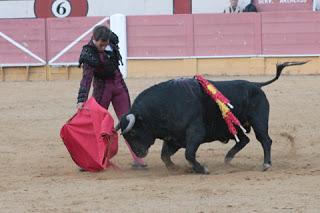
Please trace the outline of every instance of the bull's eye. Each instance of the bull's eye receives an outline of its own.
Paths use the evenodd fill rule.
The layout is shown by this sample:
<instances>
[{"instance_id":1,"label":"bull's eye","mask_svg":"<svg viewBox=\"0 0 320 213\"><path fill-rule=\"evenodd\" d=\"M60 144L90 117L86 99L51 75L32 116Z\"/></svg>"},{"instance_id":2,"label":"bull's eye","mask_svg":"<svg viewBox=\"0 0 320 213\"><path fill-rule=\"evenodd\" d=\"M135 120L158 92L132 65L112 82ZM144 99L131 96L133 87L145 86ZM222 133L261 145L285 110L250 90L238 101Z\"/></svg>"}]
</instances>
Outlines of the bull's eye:
<instances>
[{"instance_id":1,"label":"bull's eye","mask_svg":"<svg viewBox=\"0 0 320 213\"><path fill-rule=\"evenodd\" d=\"M136 131L134 130L130 130L129 132L130 136L134 136L136 133Z\"/></svg>"},{"instance_id":2,"label":"bull's eye","mask_svg":"<svg viewBox=\"0 0 320 213\"><path fill-rule=\"evenodd\" d=\"M134 132L130 131L127 133L126 132L126 136L130 138L134 137L135 133L134 135Z\"/></svg>"}]
</instances>

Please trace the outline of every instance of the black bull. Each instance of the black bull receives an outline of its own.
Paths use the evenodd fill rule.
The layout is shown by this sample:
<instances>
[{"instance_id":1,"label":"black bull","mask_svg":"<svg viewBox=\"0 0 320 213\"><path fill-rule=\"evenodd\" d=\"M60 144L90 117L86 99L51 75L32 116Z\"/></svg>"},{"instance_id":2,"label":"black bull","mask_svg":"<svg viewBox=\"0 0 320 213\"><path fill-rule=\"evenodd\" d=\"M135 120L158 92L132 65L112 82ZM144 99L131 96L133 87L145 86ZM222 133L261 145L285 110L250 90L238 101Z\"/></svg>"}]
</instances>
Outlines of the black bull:
<instances>
[{"instance_id":1,"label":"black bull","mask_svg":"<svg viewBox=\"0 0 320 213\"><path fill-rule=\"evenodd\" d=\"M185 157L191 164L193 170L197 173L209 174L208 169L196 160L196 153L200 144L217 140L226 143L235 137L229 133L227 126L216 103L205 93L196 79L190 78L182 79L170 80L151 87L142 92L135 100L129 113L121 118L120 122L116 129L118 130L121 128L123 136L127 140L135 154L139 157L145 157L150 146L154 144L156 138L158 138L164 141L161 153L161 158L168 169L176 167L171 160L171 156L181 148L185 148ZM248 132L253 128L256 137L263 147L264 155L263 169L264 171L271 167L271 149L272 141L268 133L269 107L269 103L265 94L261 88L277 80L286 66L300 65L307 62L288 62L277 65L277 73L275 78L269 81L262 83L250 82L242 80L226 81L211 81L231 102L234 107L233 112ZM225 158L226 163L230 162L239 151L249 143L249 139L242 131L238 129L238 134L240 141L233 146L227 154Z\"/></svg>"}]
</instances>

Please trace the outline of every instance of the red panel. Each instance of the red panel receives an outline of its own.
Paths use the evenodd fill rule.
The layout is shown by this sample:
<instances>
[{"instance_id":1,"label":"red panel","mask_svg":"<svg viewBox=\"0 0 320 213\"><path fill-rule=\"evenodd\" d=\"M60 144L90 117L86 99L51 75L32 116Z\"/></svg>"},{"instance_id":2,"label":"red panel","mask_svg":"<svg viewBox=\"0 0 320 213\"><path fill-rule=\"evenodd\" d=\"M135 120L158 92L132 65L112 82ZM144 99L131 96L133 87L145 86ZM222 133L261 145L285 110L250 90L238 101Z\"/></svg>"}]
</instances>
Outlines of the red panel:
<instances>
[{"instance_id":1,"label":"red panel","mask_svg":"<svg viewBox=\"0 0 320 213\"><path fill-rule=\"evenodd\" d=\"M0 31L39 57L44 60L46 60L45 41L45 19L2 19L0 22ZM35 59L29 55L0 36L0 64L10 64L41 63L39 60Z\"/></svg>"},{"instance_id":2,"label":"red panel","mask_svg":"<svg viewBox=\"0 0 320 213\"><path fill-rule=\"evenodd\" d=\"M92 27L105 17L78 17L76 18L67 18L61 19L51 18L47 19L47 35L48 61L49 61L71 43ZM87 44L90 39L91 39L92 33L89 33L86 37L76 44L74 47L69 50L59 58L53 63L74 63L78 61L80 52L83 45Z\"/></svg>"},{"instance_id":3,"label":"red panel","mask_svg":"<svg viewBox=\"0 0 320 213\"><path fill-rule=\"evenodd\" d=\"M303 10L312 11L313 7L313 0L296 1L288 0L254 0L254 3L257 8L259 12L264 12L271 11L269 12L278 11L299 11Z\"/></svg>"},{"instance_id":4,"label":"red panel","mask_svg":"<svg viewBox=\"0 0 320 213\"><path fill-rule=\"evenodd\" d=\"M253 55L261 53L261 27L260 23L261 19L259 14L253 13L248 13L244 14L208 14L194 15L194 43L195 55L200 56L234 55Z\"/></svg>"},{"instance_id":5,"label":"red panel","mask_svg":"<svg viewBox=\"0 0 320 213\"><path fill-rule=\"evenodd\" d=\"M208 14L159 16L127 16L128 57L169 57L202 56L243 55L276 54L290 55L295 54L320 54L320 12L299 12L282 13L276 12L233 14ZM47 55L47 62L51 59L90 28L104 18L102 17L83 18L47 19L47 26L44 19L6 19L0 20L0 31L22 45L36 55L45 60ZM39 61L33 58L0 36L0 64L18 64L39 63ZM60 57L55 63L77 63L82 46L90 40L91 32L86 37ZM47 30L47 42L44 38Z\"/></svg>"},{"instance_id":6,"label":"red panel","mask_svg":"<svg viewBox=\"0 0 320 213\"><path fill-rule=\"evenodd\" d=\"M320 14L312 12L292 12L290 13L262 13L262 38L263 54L320 54Z\"/></svg>"},{"instance_id":7,"label":"red panel","mask_svg":"<svg viewBox=\"0 0 320 213\"><path fill-rule=\"evenodd\" d=\"M127 21L128 47L128 57L148 57L171 56L189 56L193 55L193 19L192 15L176 15L172 16L128 16Z\"/></svg>"},{"instance_id":8,"label":"red panel","mask_svg":"<svg viewBox=\"0 0 320 213\"><path fill-rule=\"evenodd\" d=\"M173 8L174 14L191 14L192 12L192 0L173 0L174 6L174 10Z\"/></svg>"},{"instance_id":9,"label":"red panel","mask_svg":"<svg viewBox=\"0 0 320 213\"><path fill-rule=\"evenodd\" d=\"M34 10L36 17L41 18L55 17L58 16L59 18L70 17L79 17L86 16L88 12L88 4L87 0L63 0L59 2L55 0L35 0L34 6Z\"/></svg>"}]
</instances>

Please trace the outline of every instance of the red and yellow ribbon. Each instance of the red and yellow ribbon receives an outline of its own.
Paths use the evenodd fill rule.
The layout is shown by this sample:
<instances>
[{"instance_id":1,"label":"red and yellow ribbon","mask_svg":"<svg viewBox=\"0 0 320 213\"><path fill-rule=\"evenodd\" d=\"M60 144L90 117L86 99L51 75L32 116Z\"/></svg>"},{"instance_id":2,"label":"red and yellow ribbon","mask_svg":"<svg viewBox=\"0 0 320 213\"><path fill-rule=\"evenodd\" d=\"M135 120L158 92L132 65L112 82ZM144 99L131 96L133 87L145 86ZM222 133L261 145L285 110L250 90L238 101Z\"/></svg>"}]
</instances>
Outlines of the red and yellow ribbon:
<instances>
[{"instance_id":1,"label":"red and yellow ribbon","mask_svg":"<svg viewBox=\"0 0 320 213\"><path fill-rule=\"evenodd\" d=\"M240 122L231 111L229 108L233 108L234 107L230 104L230 100L223 95L214 85L209 82L201 75L196 75L195 78L201 85L206 93L216 102L228 127L229 131L235 138L237 142L239 142L239 138L237 136L237 130L234 125L239 126L245 134L247 132L246 131L242 126Z\"/></svg>"}]
</instances>

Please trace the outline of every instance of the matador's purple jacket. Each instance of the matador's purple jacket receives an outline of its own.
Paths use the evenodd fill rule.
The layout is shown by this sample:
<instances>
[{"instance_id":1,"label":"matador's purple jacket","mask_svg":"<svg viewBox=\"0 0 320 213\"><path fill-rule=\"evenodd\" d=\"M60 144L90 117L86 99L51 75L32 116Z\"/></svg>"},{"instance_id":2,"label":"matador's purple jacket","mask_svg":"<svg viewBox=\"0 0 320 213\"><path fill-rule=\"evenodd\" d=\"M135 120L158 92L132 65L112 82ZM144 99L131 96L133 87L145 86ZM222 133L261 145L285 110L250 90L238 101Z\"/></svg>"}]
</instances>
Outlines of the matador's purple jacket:
<instances>
[{"instance_id":1,"label":"matador's purple jacket","mask_svg":"<svg viewBox=\"0 0 320 213\"><path fill-rule=\"evenodd\" d=\"M111 50L111 53L106 51L102 52L98 52L94 45L91 40L88 45L84 46L84 48L81 54L85 53L84 55L88 56L95 61L91 64L92 60L82 62L83 64L83 75L82 79L80 83L80 87L78 95L78 102L84 102L88 99L89 91L93 80L93 96L100 105L107 109L112 101L112 103L118 118L129 111L130 105L130 100L128 90L120 72L118 68L118 58L116 61L116 66L110 68L109 63L113 56ZM89 52L85 52L87 46L88 48ZM114 51L116 47L112 46L111 47ZM81 61L82 54L80 58ZM101 65L96 65L100 63Z\"/></svg>"}]
</instances>

